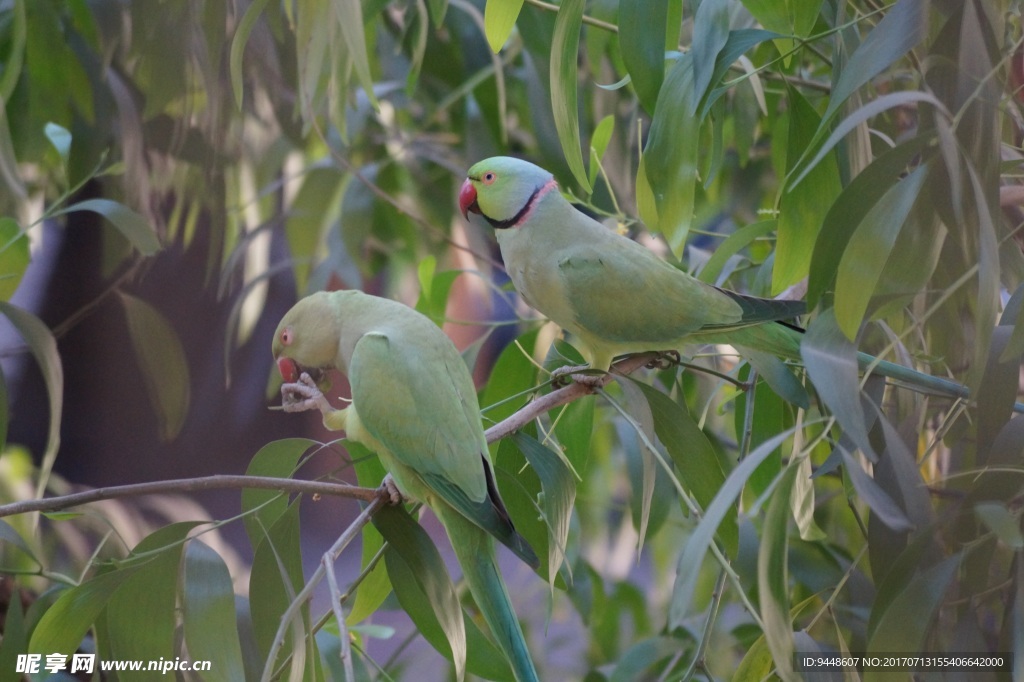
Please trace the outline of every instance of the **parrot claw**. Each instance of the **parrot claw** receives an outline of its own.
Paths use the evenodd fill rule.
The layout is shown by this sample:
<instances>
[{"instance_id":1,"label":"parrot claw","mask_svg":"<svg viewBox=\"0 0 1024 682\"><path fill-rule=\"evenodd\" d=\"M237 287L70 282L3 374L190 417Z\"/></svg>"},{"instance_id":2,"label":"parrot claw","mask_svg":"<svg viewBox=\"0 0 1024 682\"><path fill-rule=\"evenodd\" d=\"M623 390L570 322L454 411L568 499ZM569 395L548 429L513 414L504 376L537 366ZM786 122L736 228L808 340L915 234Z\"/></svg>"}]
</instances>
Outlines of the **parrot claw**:
<instances>
[{"instance_id":1,"label":"parrot claw","mask_svg":"<svg viewBox=\"0 0 1024 682\"><path fill-rule=\"evenodd\" d=\"M282 407L285 412L300 412L314 409L318 409L324 414L330 413L333 409L308 372L303 372L298 381L283 384L281 388L282 396Z\"/></svg>"},{"instance_id":2,"label":"parrot claw","mask_svg":"<svg viewBox=\"0 0 1024 682\"><path fill-rule=\"evenodd\" d=\"M680 364L682 360L680 353L676 350L658 351L658 356L645 366L650 369L666 369Z\"/></svg>"},{"instance_id":3,"label":"parrot claw","mask_svg":"<svg viewBox=\"0 0 1024 682\"><path fill-rule=\"evenodd\" d=\"M577 366L566 366L556 369L551 373L552 385L557 388L563 387L573 383L579 383L594 389L598 388L604 384L606 380L606 374L602 372L594 374L584 372L592 371L589 365L579 365Z\"/></svg>"},{"instance_id":4,"label":"parrot claw","mask_svg":"<svg viewBox=\"0 0 1024 682\"><path fill-rule=\"evenodd\" d=\"M388 499L391 505L398 505L402 503L403 497L389 472L382 481L379 491L382 496Z\"/></svg>"}]
</instances>

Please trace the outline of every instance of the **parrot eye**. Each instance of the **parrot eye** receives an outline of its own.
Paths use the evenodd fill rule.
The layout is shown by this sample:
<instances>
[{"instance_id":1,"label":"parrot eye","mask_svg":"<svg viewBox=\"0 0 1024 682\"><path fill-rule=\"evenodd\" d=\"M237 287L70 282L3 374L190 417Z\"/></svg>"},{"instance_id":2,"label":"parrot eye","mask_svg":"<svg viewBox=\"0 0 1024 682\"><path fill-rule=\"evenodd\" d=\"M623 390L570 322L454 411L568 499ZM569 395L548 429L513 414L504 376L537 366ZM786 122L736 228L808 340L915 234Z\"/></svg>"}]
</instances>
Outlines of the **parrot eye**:
<instances>
[{"instance_id":1,"label":"parrot eye","mask_svg":"<svg viewBox=\"0 0 1024 682\"><path fill-rule=\"evenodd\" d=\"M282 345L287 346L291 344L294 340L294 332L290 327L286 327L281 333L281 337L280 338Z\"/></svg>"},{"instance_id":2,"label":"parrot eye","mask_svg":"<svg viewBox=\"0 0 1024 682\"><path fill-rule=\"evenodd\" d=\"M481 181L486 185L492 185L497 178L496 173L488 171L490 172L485 172L482 176Z\"/></svg>"}]
</instances>

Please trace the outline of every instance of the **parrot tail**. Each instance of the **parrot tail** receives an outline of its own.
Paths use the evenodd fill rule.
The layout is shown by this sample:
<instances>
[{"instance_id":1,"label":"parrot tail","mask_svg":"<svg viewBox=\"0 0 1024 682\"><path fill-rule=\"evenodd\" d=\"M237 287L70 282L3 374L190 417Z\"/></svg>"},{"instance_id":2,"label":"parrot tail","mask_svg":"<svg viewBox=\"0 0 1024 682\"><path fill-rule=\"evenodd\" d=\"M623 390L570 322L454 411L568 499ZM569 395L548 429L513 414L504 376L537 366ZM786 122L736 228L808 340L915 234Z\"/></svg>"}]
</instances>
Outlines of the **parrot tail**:
<instances>
[{"instance_id":1,"label":"parrot tail","mask_svg":"<svg viewBox=\"0 0 1024 682\"><path fill-rule=\"evenodd\" d=\"M471 593L498 646L504 654L511 666L517 682L538 682L538 676L526 645L524 635L512 605L507 589L498 569L495 552L495 545L492 537L453 508L434 509L445 527Z\"/></svg>"}]
</instances>

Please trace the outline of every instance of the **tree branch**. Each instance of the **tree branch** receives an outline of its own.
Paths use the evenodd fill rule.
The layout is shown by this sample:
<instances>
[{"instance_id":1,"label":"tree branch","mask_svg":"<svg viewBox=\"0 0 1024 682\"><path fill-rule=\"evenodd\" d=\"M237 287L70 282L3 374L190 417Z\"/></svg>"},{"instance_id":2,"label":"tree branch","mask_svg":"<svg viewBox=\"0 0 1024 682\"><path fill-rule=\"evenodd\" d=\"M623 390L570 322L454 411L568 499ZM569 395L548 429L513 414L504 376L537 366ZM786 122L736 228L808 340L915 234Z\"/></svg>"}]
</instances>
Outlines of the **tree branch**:
<instances>
[{"instance_id":1,"label":"tree branch","mask_svg":"<svg viewBox=\"0 0 1024 682\"><path fill-rule=\"evenodd\" d=\"M54 497L18 501L0 506L0 518L30 512L55 512L97 501L153 494L180 493L222 489L261 489L292 493L348 497L370 502L378 498L380 490L341 483L243 475L214 475L206 477L179 479L105 487ZM577 381L533 400L505 420L489 428L485 433L488 443L492 443L518 430L547 411L594 393L612 379L611 374L627 375L662 358L662 353L648 352L629 356L612 366L611 373L601 376L585 375L590 381Z\"/></svg>"},{"instance_id":2,"label":"tree branch","mask_svg":"<svg viewBox=\"0 0 1024 682\"><path fill-rule=\"evenodd\" d=\"M628 375L662 358L662 354L655 352L646 352L629 356L612 366L610 373L600 376L592 383L577 381L567 386L555 390L530 402L509 417L485 431L487 442L492 443L505 437L518 430L547 411L576 400L586 395L594 394L612 380L612 374Z\"/></svg>"},{"instance_id":3,"label":"tree branch","mask_svg":"<svg viewBox=\"0 0 1024 682\"><path fill-rule=\"evenodd\" d=\"M221 489L265 489L283 492L327 495L347 497L368 501L374 500L379 494L377 489L357 487L348 484L269 477L238 475L215 475L207 477L181 479L104 487L72 494L48 498L25 500L0 506L0 517L36 511L53 512L97 501L150 494L190 492Z\"/></svg>"}]
</instances>

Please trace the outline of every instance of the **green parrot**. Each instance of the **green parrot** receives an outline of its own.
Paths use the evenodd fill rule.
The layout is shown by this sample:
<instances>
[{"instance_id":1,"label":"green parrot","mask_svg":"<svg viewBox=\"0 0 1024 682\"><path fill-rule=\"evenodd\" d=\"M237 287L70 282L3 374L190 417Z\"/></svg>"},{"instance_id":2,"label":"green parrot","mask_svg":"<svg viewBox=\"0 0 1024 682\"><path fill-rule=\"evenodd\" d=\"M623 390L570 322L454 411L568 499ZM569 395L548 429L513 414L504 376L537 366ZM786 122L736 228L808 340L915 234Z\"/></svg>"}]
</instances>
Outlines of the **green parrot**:
<instances>
[{"instance_id":1,"label":"green parrot","mask_svg":"<svg viewBox=\"0 0 1024 682\"><path fill-rule=\"evenodd\" d=\"M285 384L282 388L286 410L321 409L325 428L346 431L348 438L376 451L402 494L427 504L445 527L471 592L500 649L506 654L518 682L538 680L506 587L498 571L493 538L498 539L534 569L539 564L536 554L514 527L497 490L491 459L482 426L476 391L469 372L454 344L431 320L403 304L355 291L318 292L299 301L282 319L274 336L272 352ZM344 410L331 407L315 384L333 367L349 377L352 401Z\"/></svg>"},{"instance_id":2,"label":"green parrot","mask_svg":"<svg viewBox=\"0 0 1024 682\"><path fill-rule=\"evenodd\" d=\"M492 157L472 166L458 196L460 208L467 220L469 212L480 214L495 230L507 273L526 302L579 339L578 348L592 368L607 371L616 355L646 351L673 351L685 343L731 343L757 367L764 352L793 361L800 358L801 329L785 322L806 312L803 301L764 299L739 294L704 283L663 260L643 246L609 229L578 210L561 195L552 174L529 162L509 157ZM857 358L863 368L871 365L873 372L927 391L958 397L967 397L966 387L861 353Z\"/></svg>"}]
</instances>

